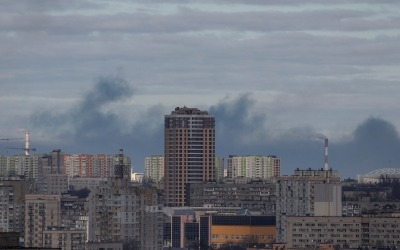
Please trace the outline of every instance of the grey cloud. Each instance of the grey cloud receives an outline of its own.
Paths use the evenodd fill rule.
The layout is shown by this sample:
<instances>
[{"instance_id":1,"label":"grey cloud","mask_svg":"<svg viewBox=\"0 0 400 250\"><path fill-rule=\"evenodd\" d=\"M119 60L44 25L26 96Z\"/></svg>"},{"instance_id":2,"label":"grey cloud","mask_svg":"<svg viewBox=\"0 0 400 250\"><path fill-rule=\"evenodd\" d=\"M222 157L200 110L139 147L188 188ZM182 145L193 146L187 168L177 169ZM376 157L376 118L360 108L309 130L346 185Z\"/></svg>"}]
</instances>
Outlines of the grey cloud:
<instances>
[{"instance_id":1,"label":"grey cloud","mask_svg":"<svg viewBox=\"0 0 400 250\"><path fill-rule=\"evenodd\" d=\"M155 119L161 119L163 111L163 106L157 105L150 107L138 120L135 124L131 124L122 116L131 115L128 109L119 114L104 111L103 108L115 102L122 102L134 96L134 92L132 88L123 78L116 76L108 76L106 77L101 77L92 89L81 96L80 101L73 107L64 112L56 113L51 109L32 115L30 123L32 130L56 138L57 144L49 145L49 141L43 141L36 144L42 153L55 148L59 148L68 153L100 153L113 154L117 152L119 148L123 148L125 153L132 158L137 171L142 171L144 158L148 154L161 154L163 133L161 120L155 123Z\"/></svg>"},{"instance_id":2,"label":"grey cloud","mask_svg":"<svg viewBox=\"0 0 400 250\"><path fill-rule=\"evenodd\" d=\"M365 39L342 36L311 35L303 32L295 31L318 25L329 31L336 28L324 23L333 21L341 23L341 19L350 20L367 17L371 12L342 10L301 12L295 13L273 12L261 13L211 13L188 10L169 16L142 14L130 14L90 16L53 16L29 15L7 20L7 15L1 15L3 28L13 30L14 25L28 31L11 37L0 37L1 46L5 69L21 68L17 73L29 81L33 81L37 84L42 81L42 65L46 65L49 80L58 81L63 72L68 71L69 79L73 76L95 75L111 65L127 65L134 70L134 77L142 77L142 82L158 82L162 79L170 79L171 84L184 81L195 85L208 83L211 76L224 87L231 84L239 85L244 80L255 85L256 90L264 87L264 79L281 84L313 81L320 82L330 81L329 76L340 82L344 81L338 77L350 78L362 74L374 73L370 66L398 65L400 55L392 52L399 50L399 37L378 37L374 39ZM262 36L240 40L220 38L211 34L198 35L170 33L191 30L236 29L240 31L278 29L286 30L286 25L292 32L267 32ZM101 31L96 35L89 33L96 30ZM144 36L139 32L148 32ZM157 69L153 69L156 61Z\"/></svg>"},{"instance_id":3,"label":"grey cloud","mask_svg":"<svg viewBox=\"0 0 400 250\"><path fill-rule=\"evenodd\" d=\"M398 29L400 18L393 15L385 18L377 18L369 19L380 13L366 10L361 11L341 9L321 10L307 10L294 12L274 11L221 12L217 11L200 11L191 9L183 6L177 14L161 15L137 12L133 13L120 13L107 15L101 14L89 16L76 14L64 15L29 14L19 15L1 15L0 29L11 31L23 31L27 32L42 31L52 34L67 33L71 35L84 34L95 32L116 33L124 32L131 33L170 33L194 31L224 30L253 31L265 32L278 31L325 30L341 31L393 29Z\"/></svg>"},{"instance_id":4,"label":"grey cloud","mask_svg":"<svg viewBox=\"0 0 400 250\"><path fill-rule=\"evenodd\" d=\"M210 107L210 114L212 114L216 117L216 121L218 141L224 141L229 138L233 144L241 144L245 143L246 136L253 138L254 136L250 136L251 133L259 133L265 136L264 125L266 121L265 114L249 113L254 106L254 100L250 98L249 93L232 100L228 99L223 100L219 104ZM240 133L240 131L246 131L246 134Z\"/></svg>"},{"instance_id":5,"label":"grey cloud","mask_svg":"<svg viewBox=\"0 0 400 250\"><path fill-rule=\"evenodd\" d=\"M339 168L348 169L348 172L353 174L353 176L357 173L366 173L375 169L390 167L398 168L400 163L400 156L398 153L400 150L400 140L397 132L394 126L390 122L377 118L369 118L359 125L355 130L353 134L353 138L350 142L337 143L332 146L332 154L338 156L332 158L332 163Z\"/></svg>"},{"instance_id":6,"label":"grey cloud","mask_svg":"<svg viewBox=\"0 0 400 250\"><path fill-rule=\"evenodd\" d=\"M27 0L20 0L18 1L3 1L2 3L0 12L7 13L19 13L23 14L32 13L43 13L49 11L58 11L68 10L93 9L101 8L102 5L97 2L93 1L83 0L85 1L79 0L60 1L46 0L37 0L33 1Z\"/></svg>"},{"instance_id":7,"label":"grey cloud","mask_svg":"<svg viewBox=\"0 0 400 250\"><path fill-rule=\"evenodd\" d=\"M106 11L107 1L86 1L96 6L81 6L77 0L71 5L54 1L43 1L39 4L29 1L10 1L0 9L0 74L1 86L0 96L19 97L3 100L2 117L24 116L37 107L49 106L49 110L33 116L32 120L37 128L41 127L67 141L69 149L75 152L79 149L96 151L100 145L110 145L106 152L114 152L119 145L132 148L132 152L148 152L161 150L162 124L163 106L154 106L143 112L143 122L128 125L121 114L105 111L109 105L134 97L132 92L114 92L116 98L95 94L102 91L100 87L84 96L72 106L62 107L74 101L81 90L87 90L91 76L101 74L116 66L126 67L126 79L140 87L134 94L146 93L146 103L151 102L162 93L164 99L156 100L168 105L175 102L169 94L195 95L210 104L224 95L248 92L257 93L260 99L256 100L249 95L233 100L225 99L211 109L232 123L219 124L218 134L228 135L219 139L230 143L219 149L220 153L261 152L282 155L286 166L317 166L322 159L321 142L305 139L309 133L321 132L303 124L339 123L351 126L374 113L398 122L392 113L397 112L399 102L398 65L400 60L399 47L397 4L377 5L383 1L309 1L300 3L296 1L234 1L248 9L256 9L257 5L286 5L292 9L299 7L297 12L277 11L241 11L237 8L222 14L220 8L229 8L231 1L208 1L210 11L199 11L184 2L176 13L164 16L162 1L153 1L156 5L144 4L138 7L147 7L155 11L129 13L135 6L123 13L104 15L93 14L98 10ZM284 127L289 129L274 142L276 129L281 121L287 122ZM255 102L266 103L261 113L254 113ZM236 121L230 109L243 112L242 120ZM49 95L60 100L54 107L47 103ZM250 129L251 133L247 136L240 128ZM318 10L311 3L319 3L323 10ZM257 130L257 125L265 124L265 130ZM263 99L263 93L276 93ZM137 149L133 142L144 145ZM113 140L107 139L110 134L114 136ZM248 147L238 147L246 142ZM355 10L359 3L366 3ZM349 2L356 4L347 8ZM379 35L379 30L388 35ZM306 152L302 148L314 149ZM249 143L248 137L255 142Z\"/></svg>"},{"instance_id":8,"label":"grey cloud","mask_svg":"<svg viewBox=\"0 0 400 250\"><path fill-rule=\"evenodd\" d=\"M318 133L311 127L294 127L286 131L279 130L278 134L274 130L279 128L279 126L273 125L274 115L265 113L256 108L254 100L248 95L243 95L236 99L228 99L210 108L210 113L216 115L217 151L217 155L227 156L231 154L239 154L237 155L252 154L276 155L282 158L282 162L283 172L287 174L293 167L302 167L303 164L314 164L315 160L311 156L318 148L316 141L311 139L311 135ZM247 142L246 138L253 138ZM268 115L272 116L268 120Z\"/></svg>"},{"instance_id":9,"label":"grey cloud","mask_svg":"<svg viewBox=\"0 0 400 250\"><path fill-rule=\"evenodd\" d=\"M163 136L163 116L166 112L166 108L161 105L150 107L146 112L142 113L136 123L130 125L128 130L124 131L121 126L124 121L120 115L102 113L100 109L102 105L132 97L131 88L121 79L105 78L92 90L82 97L83 99L76 107L64 113L58 114L52 114L48 111L33 116L32 120L36 130L45 130L49 133L57 133L63 124L68 124L74 128L67 133L61 133L57 135L66 140L58 145L38 145L42 147L62 148L65 152L76 153L114 153L120 148L124 148L126 153L133 158L134 166L137 171L142 171L144 157L153 154L162 154ZM292 124L287 130L279 130L280 123L274 122L276 113L262 112L256 106L256 102L249 93L235 98L225 98L215 105L209 108L209 113L216 116L217 155L226 157L231 154L257 154L276 155L282 158L282 174L292 174L294 168L316 168L323 167L324 143L314 137L320 132L311 126L301 127ZM394 126L390 123L384 120L376 118L370 118L360 124L344 142L330 142L330 166L338 170L343 177L354 177L358 173L362 173L381 167L392 167L400 164L400 157L397 153L400 149L400 140Z\"/></svg>"},{"instance_id":10,"label":"grey cloud","mask_svg":"<svg viewBox=\"0 0 400 250\"><path fill-rule=\"evenodd\" d=\"M225 156L232 154L263 154L276 155L282 158L282 169L284 174L292 174L294 168L318 168L323 167L324 145L323 141L314 138L319 132L311 127L293 127L276 137L272 136L274 127L270 125L273 118L267 119L268 114L254 114L252 101L249 96L245 95L237 99L221 103L210 108L210 112L216 114L217 124L217 154ZM396 129L390 122L376 118L369 118L364 121L350 134L345 142L330 142L330 166L338 171L345 178L350 177L355 178L357 173L365 173L374 169L385 167L397 167L400 163L400 140ZM245 143L243 139L248 136L253 138L251 143ZM258 137L253 137L253 134L259 132Z\"/></svg>"},{"instance_id":11,"label":"grey cloud","mask_svg":"<svg viewBox=\"0 0 400 250\"><path fill-rule=\"evenodd\" d=\"M70 136L78 136L79 138L89 140L99 136L109 135L110 134L121 129L118 122L118 119L115 114L102 112L102 108L106 105L132 96L133 91L125 80L116 76L101 77L93 89L84 96L83 96L81 101L69 111L65 113L57 114L53 114L49 112L45 112L33 115L32 119L35 125L45 127L55 132L61 128L63 128L70 133Z\"/></svg>"}]
</instances>

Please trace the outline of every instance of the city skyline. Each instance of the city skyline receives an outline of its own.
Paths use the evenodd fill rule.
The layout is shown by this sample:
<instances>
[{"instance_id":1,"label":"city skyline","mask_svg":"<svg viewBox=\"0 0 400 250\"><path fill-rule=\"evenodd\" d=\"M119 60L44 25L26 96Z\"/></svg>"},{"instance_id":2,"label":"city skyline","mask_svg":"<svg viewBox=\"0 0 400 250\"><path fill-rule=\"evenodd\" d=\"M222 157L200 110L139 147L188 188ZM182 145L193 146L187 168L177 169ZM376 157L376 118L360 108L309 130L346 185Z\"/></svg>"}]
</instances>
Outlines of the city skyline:
<instances>
[{"instance_id":1,"label":"city skyline","mask_svg":"<svg viewBox=\"0 0 400 250\"><path fill-rule=\"evenodd\" d=\"M324 163L323 141L314 137L321 133L329 138L329 166L338 170L341 176L355 178L355 173L366 173L374 169L400 166L400 140L397 132L400 125L400 117L396 116L400 101L397 96L400 91L398 63L400 5L391 1L340 1L330 2L307 0L301 2L289 0L272 3L261 1L122 1L86 1L59 3L48 1L11 1L2 3L0 29L0 49L2 57L0 72L0 138L23 137L23 129L29 129L31 133L31 147L37 149L36 153L46 153L58 148L68 153L97 153L114 154L121 147L130 158L138 172L143 171L145 156L163 153L163 116L176 107L194 107L207 111L216 117L216 155L227 158L229 154L249 154L276 155L282 159L282 174L290 174L294 168L321 168ZM23 154L5 147L23 147L23 141L0 141L0 154Z\"/></svg>"}]
</instances>

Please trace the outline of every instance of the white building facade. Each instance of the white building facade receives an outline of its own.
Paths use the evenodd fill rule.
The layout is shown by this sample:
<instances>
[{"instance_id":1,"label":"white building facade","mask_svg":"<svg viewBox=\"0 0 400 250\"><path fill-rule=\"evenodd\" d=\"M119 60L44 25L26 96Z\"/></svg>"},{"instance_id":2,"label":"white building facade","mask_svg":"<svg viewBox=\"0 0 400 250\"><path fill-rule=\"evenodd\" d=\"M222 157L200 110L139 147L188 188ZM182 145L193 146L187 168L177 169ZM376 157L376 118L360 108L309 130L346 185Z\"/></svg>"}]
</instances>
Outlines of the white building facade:
<instances>
[{"instance_id":1,"label":"white building facade","mask_svg":"<svg viewBox=\"0 0 400 250\"><path fill-rule=\"evenodd\" d=\"M144 178L152 181L157 182L161 181L164 176L164 156L160 155L153 155L145 158L145 169Z\"/></svg>"},{"instance_id":2,"label":"white building facade","mask_svg":"<svg viewBox=\"0 0 400 250\"><path fill-rule=\"evenodd\" d=\"M233 178L240 177L257 178L270 179L274 177L280 176L280 158L273 156L252 155L250 156L237 156L231 155L228 159L228 163L227 167L228 177Z\"/></svg>"}]
</instances>

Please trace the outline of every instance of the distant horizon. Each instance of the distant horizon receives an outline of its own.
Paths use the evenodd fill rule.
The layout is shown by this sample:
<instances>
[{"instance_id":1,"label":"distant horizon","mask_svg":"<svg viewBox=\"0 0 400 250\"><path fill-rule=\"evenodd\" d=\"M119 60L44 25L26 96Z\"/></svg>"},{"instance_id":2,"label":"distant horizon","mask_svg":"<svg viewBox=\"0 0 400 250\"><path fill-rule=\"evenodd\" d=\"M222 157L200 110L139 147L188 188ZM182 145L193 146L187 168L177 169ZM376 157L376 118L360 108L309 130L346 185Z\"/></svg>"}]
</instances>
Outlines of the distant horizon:
<instances>
[{"instance_id":1,"label":"distant horizon","mask_svg":"<svg viewBox=\"0 0 400 250\"><path fill-rule=\"evenodd\" d=\"M374 172L386 170L399 169L400 171L400 168L388 168L386 167L373 169L370 171L363 173L357 173L355 177L347 177L345 178L341 176L338 170L333 168L329 167L328 171L333 171L338 172L341 179L344 180L350 179L357 180L358 176L361 175L366 175L372 173L370 172ZM290 176L294 175L296 170L325 170L324 167L308 167L304 168L298 167L293 169L292 168L292 172L287 174L282 174L279 176ZM85 153L72 153L61 150L64 154L75 155L100 155L115 156L118 154L98 153L89 154ZM144 165L141 172L134 172L135 169L133 163L131 166L131 174L143 174L144 176ZM51 153L54 150L60 150L58 149L54 149L46 153L38 153L30 154L30 156L33 155L43 155ZM4 157L15 156L25 156L25 154L17 154L1 155L0 153L0 156L6 156ZM227 166L225 160L225 159L229 158L229 156L227 157L215 156L218 158L224 158L224 169L225 171ZM238 156L240 157L247 156L255 156L251 154L242 155L238 154L234 156ZM156 156L160 156L164 157L164 155L159 154L161 155L150 155L146 157ZM270 155L264 155L256 154L254 155L261 156L272 156ZM243 178L250 178L248 177L240 177ZM278 157L279 159L279 156L275 156ZM257 179L259 178L254 178Z\"/></svg>"}]
</instances>

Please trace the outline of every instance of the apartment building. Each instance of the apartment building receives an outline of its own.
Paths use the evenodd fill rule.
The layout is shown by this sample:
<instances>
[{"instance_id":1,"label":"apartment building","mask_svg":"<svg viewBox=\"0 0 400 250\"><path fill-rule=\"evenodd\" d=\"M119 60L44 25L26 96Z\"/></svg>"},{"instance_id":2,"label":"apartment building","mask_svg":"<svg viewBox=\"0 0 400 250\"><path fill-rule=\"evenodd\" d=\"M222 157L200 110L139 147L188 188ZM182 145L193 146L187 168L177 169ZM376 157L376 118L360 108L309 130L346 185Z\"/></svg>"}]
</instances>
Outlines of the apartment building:
<instances>
[{"instance_id":1,"label":"apartment building","mask_svg":"<svg viewBox=\"0 0 400 250\"><path fill-rule=\"evenodd\" d=\"M69 178L76 177L81 177L92 178L90 177L99 178L105 178L115 176L114 167L118 163L119 159L118 156L120 153L116 155L94 154L96 155L84 154L65 154L64 159L64 163L66 170L66 172ZM125 167L123 170L124 174L129 175L131 171L131 161L129 157L123 156L122 160Z\"/></svg>"},{"instance_id":2,"label":"apartment building","mask_svg":"<svg viewBox=\"0 0 400 250\"><path fill-rule=\"evenodd\" d=\"M122 242L125 246L138 247L138 249L154 250L162 248L162 202L160 193L154 188L147 188L133 185L129 179L125 178L108 178L107 181L103 182L95 189L91 191L89 198L89 217L88 240L92 242Z\"/></svg>"},{"instance_id":3,"label":"apartment building","mask_svg":"<svg viewBox=\"0 0 400 250\"><path fill-rule=\"evenodd\" d=\"M25 195L31 193L33 189L34 180L12 180L8 179L1 179L0 182L0 232L18 232L20 238L23 238L25 229L24 226L25 220L24 222L25 214L24 215L25 207Z\"/></svg>"},{"instance_id":4,"label":"apartment building","mask_svg":"<svg viewBox=\"0 0 400 250\"><path fill-rule=\"evenodd\" d=\"M160 155L153 155L145 158L145 167L144 178L151 181L158 182L159 182L163 179L164 175L164 156Z\"/></svg>"},{"instance_id":5,"label":"apartment building","mask_svg":"<svg viewBox=\"0 0 400 250\"><path fill-rule=\"evenodd\" d=\"M280 176L280 158L273 156L252 155L248 156L242 156L230 155L227 162L227 166L228 178L244 177L253 178L257 178L270 179L274 177Z\"/></svg>"},{"instance_id":6,"label":"apartment building","mask_svg":"<svg viewBox=\"0 0 400 250\"><path fill-rule=\"evenodd\" d=\"M341 198L341 190L340 177L333 171L320 169L316 170L308 169L304 170L296 169L294 176L282 176L276 178L276 208L277 242L286 242L286 218L289 216L341 216L342 207Z\"/></svg>"},{"instance_id":7,"label":"apartment building","mask_svg":"<svg viewBox=\"0 0 400 250\"><path fill-rule=\"evenodd\" d=\"M85 250L86 237L87 233L86 230L69 230L71 229L66 230L61 227L51 227L47 230L43 230L43 247L50 248L60 249L65 250Z\"/></svg>"},{"instance_id":8,"label":"apartment building","mask_svg":"<svg viewBox=\"0 0 400 250\"><path fill-rule=\"evenodd\" d=\"M215 180L215 117L211 115L206 111L202 111L196 108L178 107L169 115L165 115L164 124L164 146L165 168L164 193L165 197L164 201L166 206L184 206L187 199L187 184L198 183Z\"/></svg>"},{"instance_id":9,"label":"apartment building","mask_svg":"<svg viewBox=\"0 0 400 250\"><path fill-rule=\"evenodd\" d=\"M215 157L215 180L218 182L222 182L223 179L225 174L224 172L225 172L224 158L222 157Z\"/></svg>"},{"instance_id":10,"label":"apartment building","mask_svg":"<svg viewBox=\"0 0 400 250\"><path fill-rule=\"evenodd\" d=\"M78 190L86 188L90 190L94 190L100 183L101 182L106 181L107 178L95 177L72 177L68 178L68 186L69 190Z\"/></svg>"},{"instance_id":11,"label":"apartment building","mask_svg":"<svg viewBox=\"0 0 400 250\"><path fill-rule=\"evenodd\" d=\"M60 203L61 199L61 195L49 195L27 194L25 197L25 247L43 247L44 231L51 227L56 226L60 226L61 222L61 208Z\"/></svg>"},{"instance_id":12,"label":"apartment building","mask_svg":"<svg viewBox=\"0 0 400 250\"><path fill-rule=\"evenodd\" d=\"M204 206L211 207L238 207L256 210L260 210L264 214L275 215L275 208L276 198L275 194L276 184L265 180L249 180L244 183L218 183L214 182L200 183L194 183L189 185L189 206L194 207L200 207Z\"/></svg>"},{"instance_id":13,"label":"apartment building","mask_svg":"<svg viewBox=\"0 0 400 250\"><path fill-rule=\"evenodd\" d=\"M400 247L400 217L350 217L328 216L301 216L297 217L287 217L287 238L288 248L292 248L311 249L323 243L332 243L334 246L342 248L360 248L365 246L385 249L395 249Z\"/></svg>"},{"instance_id":14,"label":"apartment building","mask_svg":"<svg viewBox=\"0 0 400 250\"><path fill-rule=\"evenodd\" d=\"M49 226L43 230L43 247L54 248L65 250L83 250L87 239L87 223L88 219L87 212L87 203L86 199L68 195L69 194L63 194L60 201L60 224L58 225Z\"/></svg>"},{"instance_id":15,"label":"apartment building","mask_svg":"<svg viewBox=\"0 0 400 250\"><path fill-rule=\"evenodd\" d=\"M10 177L21 176L26 179L33 179L38 180L39 163L40 155L31 155L19 154L21 155L7 156L0 156L0 177Z\"/></svg>"}]
</instances>

